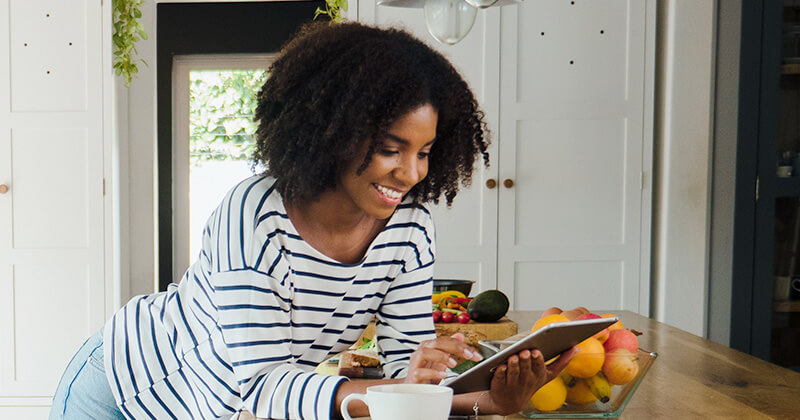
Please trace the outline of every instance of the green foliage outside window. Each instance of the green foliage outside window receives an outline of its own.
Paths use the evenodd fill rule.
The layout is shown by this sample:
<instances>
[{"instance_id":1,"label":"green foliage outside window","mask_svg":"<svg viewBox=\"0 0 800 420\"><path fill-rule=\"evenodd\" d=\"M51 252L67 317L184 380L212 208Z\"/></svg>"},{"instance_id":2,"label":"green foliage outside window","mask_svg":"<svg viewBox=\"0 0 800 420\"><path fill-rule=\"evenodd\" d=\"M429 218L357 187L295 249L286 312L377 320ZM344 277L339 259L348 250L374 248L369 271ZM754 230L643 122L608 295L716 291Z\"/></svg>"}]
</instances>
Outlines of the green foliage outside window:
<instances>
[{"instance_id":1,"label":"green foliage outside window","mask_svg":"<svg viewBox=\"0 0 800 420\"><path fill-rule=\"evenodd\" d=\"M268 76L265 70L209 70L207 71L192 71L190 75L190 153L191 165L197 165L204 161L217 160L248 160L252 154L255 142L253 138L256 128L253 118L256 105L256 95Z\"/></svg>"}]
</instances>

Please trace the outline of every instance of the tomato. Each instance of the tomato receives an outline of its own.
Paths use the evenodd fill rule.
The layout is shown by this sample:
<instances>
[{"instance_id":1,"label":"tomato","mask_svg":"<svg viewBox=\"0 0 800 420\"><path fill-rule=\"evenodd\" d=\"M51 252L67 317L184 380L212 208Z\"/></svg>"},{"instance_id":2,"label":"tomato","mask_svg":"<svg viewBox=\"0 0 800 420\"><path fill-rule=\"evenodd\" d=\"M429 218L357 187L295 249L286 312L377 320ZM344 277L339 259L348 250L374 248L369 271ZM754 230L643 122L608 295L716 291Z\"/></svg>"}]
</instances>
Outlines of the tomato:
<instances>
[{"instance_id":1,"label":"tomato","mask_svg":"<svg viewBox=\"0 0 800 420\"><path fill-rule=\"evenodd\" d=\"M445 323L452 323L455 319L455 315L451 312L443 312L442 315L441 321Z\"/></svg>"},{"instance_id":2,"label":"tomato","mask_svg":"<svg viewBox=\"0 0 800 420\"><path fill-rule=\"evenodd\" d=\"M434 324L435 323L439 322L442 320L442 316L443 314L441 311L437 310L435 311L433 311L432 315Z\"/></svg>"},{"instance_id":3,"label":"tomato","mask_svg":"<svg viewBox=\"0 0 800 420\"><path fill-rule=\"evenodd\" d=\"M468 313L466 312L461 312L457 317L458 322L464 324L469 323L470 319L470 317Z\"/></svg>"}]
</instances>

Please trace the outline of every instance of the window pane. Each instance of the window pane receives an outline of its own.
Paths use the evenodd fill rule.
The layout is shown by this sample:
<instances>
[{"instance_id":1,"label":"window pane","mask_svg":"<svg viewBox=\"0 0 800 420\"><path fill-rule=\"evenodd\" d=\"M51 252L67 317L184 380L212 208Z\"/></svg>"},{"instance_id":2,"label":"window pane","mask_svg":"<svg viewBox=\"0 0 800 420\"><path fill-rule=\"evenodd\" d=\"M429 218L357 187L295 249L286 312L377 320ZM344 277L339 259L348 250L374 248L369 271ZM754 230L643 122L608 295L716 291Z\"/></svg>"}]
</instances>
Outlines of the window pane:
<instances>
[{"instance_id":1,"label":"window pane","mask_svg":"<svg viewBox=\"0 0 800 420\"><path fill-rule=\"evenodd\" d=\"M256 125L253 120L256 103L256 96L268 74L263 70L192 70L190 74L190 168L189 184L191 257L197 256L201 245L203 228L207 220L226 192L238 182L252 174L250 157L255 145L254 136Z\"/></svg>"}]
</instances>

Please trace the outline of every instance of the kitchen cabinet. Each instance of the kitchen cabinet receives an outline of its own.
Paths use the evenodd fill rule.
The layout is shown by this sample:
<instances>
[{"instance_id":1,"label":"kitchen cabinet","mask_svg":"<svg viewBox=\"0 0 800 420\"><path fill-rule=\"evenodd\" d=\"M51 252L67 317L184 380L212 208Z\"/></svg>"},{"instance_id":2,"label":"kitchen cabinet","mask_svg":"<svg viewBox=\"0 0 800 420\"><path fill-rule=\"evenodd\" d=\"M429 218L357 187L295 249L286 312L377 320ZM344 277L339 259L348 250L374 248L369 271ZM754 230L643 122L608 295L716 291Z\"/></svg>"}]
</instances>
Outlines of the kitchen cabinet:
<instances>
[{"instance_id":1,"label":"kitchen cabinet","mask_svg":"<svg viewBox=\"0 0 800 420\"><path fill-rule=\"evenodd\" d=\"M112 289L106 270L104 173L106 160L104 115L107 91L103 88L110 78L110 25L110 1L105 9L97 2L52 0L32 2L16 0L0 0L0 27L8 29L0 32L0 141L0 306L0 418L40 418L47 413L60 375L81 343L104 323Z\"/></svg>"},{"instance_id":2,"label":"kitchen cabinet","mask_svg":"<svg viewBox=\"0 0 800 420\"><path fill-rule=\"evenodd\" d=\"M450 210L441 205L433 209L437 230L438 255L436 277L477 279L477 291L496 287L508 294L514 309L541 309L552 305L618 308L646 314L649 310L649 275L655 15L655 2L545 0L480 10L472 31L454 47L435 42L425 28L423 10L376 6L371 2L359 2L359 19L368 23L400 24L448 56L469 82L487 116L492 137L491 168L476 171L471 188L460 193Z\"/></svg>"},{"instance_id":3,"label":"kitchen cabinet","mask_svg":"<svg viewBox=\"0 0 800 420\"><path fill-rule=\"evenodd\" d=\"M739 133L737 150L736 215L734 229L734 257L731 328L731 346L777 364L800 371L800 354L796 351L800 345L800 156L800 27L800 1L744 2L742 16L741 78L739 102Z\"/></svg>"}]
</instances>

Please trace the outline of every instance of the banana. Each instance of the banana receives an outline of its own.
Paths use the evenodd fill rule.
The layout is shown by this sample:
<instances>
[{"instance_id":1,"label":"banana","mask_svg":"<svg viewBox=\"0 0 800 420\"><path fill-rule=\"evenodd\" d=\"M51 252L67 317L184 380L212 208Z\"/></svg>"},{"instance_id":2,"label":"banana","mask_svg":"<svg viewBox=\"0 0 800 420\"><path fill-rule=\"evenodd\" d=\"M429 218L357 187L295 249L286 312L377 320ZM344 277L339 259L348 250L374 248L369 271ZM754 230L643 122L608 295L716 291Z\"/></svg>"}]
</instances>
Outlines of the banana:
<instances>
[{"instance_id":1,"label":"banana","mask_svg":"<svg viewBox=\"0 0 800 420\"><path fill-rule=\"evenodd\" d=\"M611 391L611 387L608 381L605 377L602 372L601 372L589 378L584 379L590 390L602 403L607 403L610 399Z\"/></svg>"},{"instance_id":2,"label":"banana","mask_svg":"<svg viewBox=\"0 0 800 420\"><path fill-rule=\"evenodd\" d=\"M560 374L560 376L564 382L566 386L570 388L574 386L577 382L577 379L565 371L563 369Z\"/></svg>"}]
</instances>

